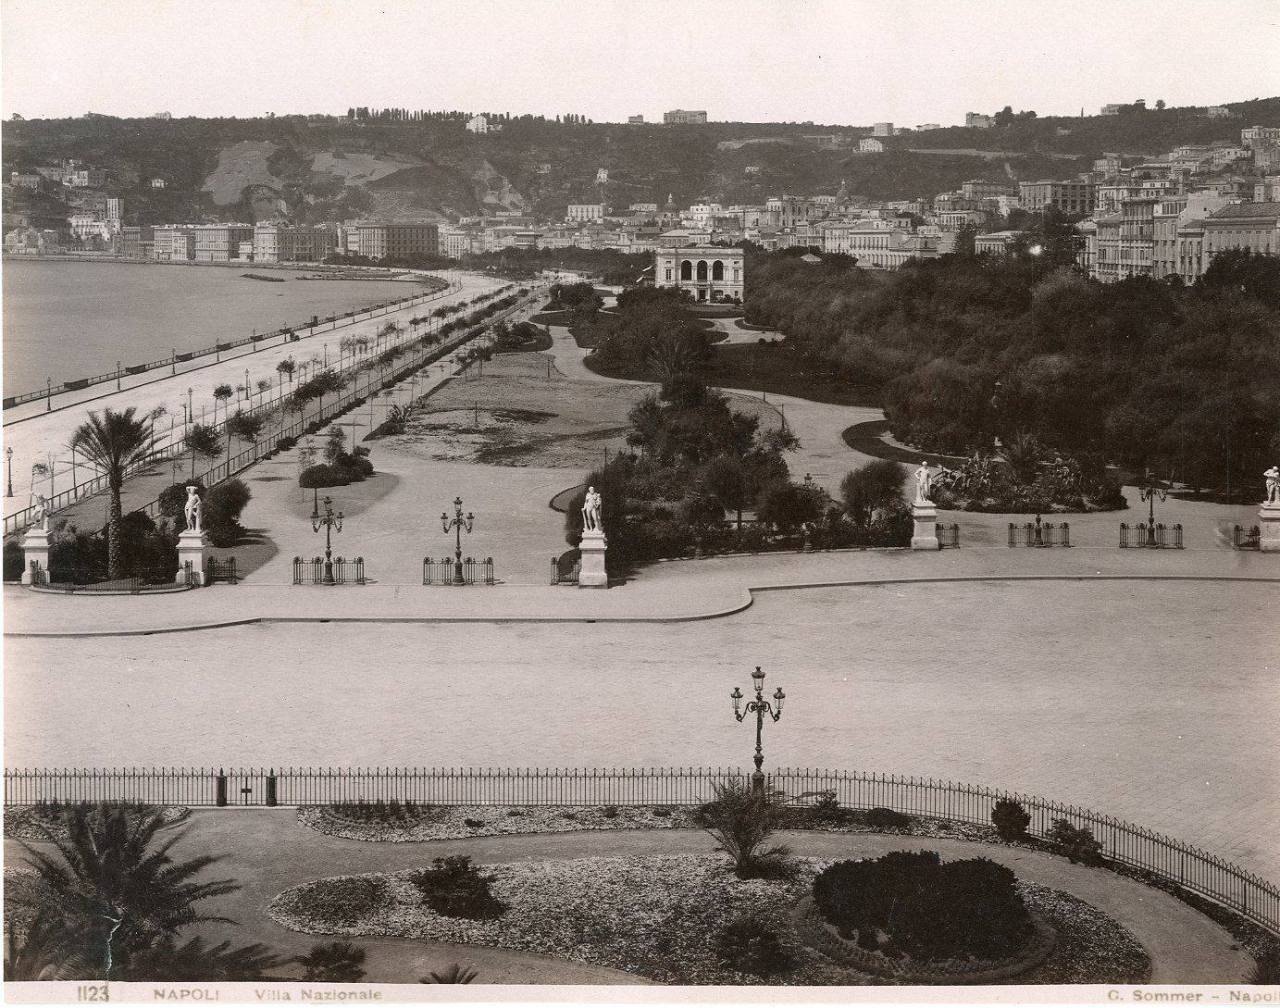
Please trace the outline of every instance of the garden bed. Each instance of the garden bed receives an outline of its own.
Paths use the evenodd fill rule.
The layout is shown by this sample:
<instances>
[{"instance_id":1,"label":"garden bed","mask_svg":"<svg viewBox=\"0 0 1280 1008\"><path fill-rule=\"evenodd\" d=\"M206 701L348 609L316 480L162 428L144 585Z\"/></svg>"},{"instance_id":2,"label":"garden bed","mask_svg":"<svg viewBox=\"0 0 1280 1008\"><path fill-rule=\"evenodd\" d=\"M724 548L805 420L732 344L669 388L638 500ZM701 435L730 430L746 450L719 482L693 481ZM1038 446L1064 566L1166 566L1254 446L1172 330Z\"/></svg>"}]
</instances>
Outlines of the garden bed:
<instances>
[{"instance_id":1,"label":"garden bed","mask_svg":"<svg viewBox=\"0 0 1280 1008\"><path fill-rule=\"evenodd\" d=\"M359 814L345 814L340 806L300 806L296 815L299 824L327 835L372 842L406 843L487 836L627 829L698 829L693 806L635 806L631 805L502 807L475 805L443 806L437 805L358 805ZM847 811L840 817L821 816L808 807L789 809L789 820L781 824L780 829L849 833L873 833L919 837L957 839L999 843L994 827L941 820L910 817L905 825L893 827L867 821L867 812Z\"/></svg>"},{"instance_id":2,"label":"garden bed","mask_svg":"<svg viewBox=\"0 0 1280 1008\"><path fill-rule=\"evenodd\" d=\"M286 890L272 901L267 912L280 925L302 933L406 938L514 949L619 969L667 984L873 985L896 982L848 969L806 945L792 924L792 911L827 862L801 858L792 879L740 881L723 858L703 855L672 856L593 858L486 866L493 896L507 908L497 919L477 920L445 916L429 908L412 880L415 871L319 880ZM1130 933L1100 911L1069 896L1037 886L1021 886L1029 907L1052 926L1058 937L1048 959L1011 983L1134 983L1147 979L1150 960ZM764 962L750 952L727 953L722 938L726 926L747 918L775 935L777 954Z\"/></svg>"},{"instance_id":3,"label":"garden bed","mask_svg":"<svg viewBox=\"0 0 1280 1008\"><path fill-rule=\"evenodd\" d=\"M62 825L62 813L69 806L52 804L10 806L5 809L3 827L4 837L29 841L48 841L48 836L41 826L48 828L58 835L65 836L66 832ZM165 826L173 826L185 821L190 814L189 807L168 805L157 807L164 817ZM158 809L151 806L137 806L150 812Z\"/></svg>"}]
</instances>

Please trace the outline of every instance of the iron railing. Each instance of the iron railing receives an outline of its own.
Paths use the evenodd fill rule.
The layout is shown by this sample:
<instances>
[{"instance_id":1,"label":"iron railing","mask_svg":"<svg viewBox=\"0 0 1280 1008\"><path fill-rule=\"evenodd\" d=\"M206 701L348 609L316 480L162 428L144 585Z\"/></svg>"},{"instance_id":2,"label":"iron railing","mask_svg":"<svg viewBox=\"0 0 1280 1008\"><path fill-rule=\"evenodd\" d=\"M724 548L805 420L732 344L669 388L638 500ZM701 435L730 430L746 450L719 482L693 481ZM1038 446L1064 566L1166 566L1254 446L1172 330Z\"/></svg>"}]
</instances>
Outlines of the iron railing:
<instances>
[{"instance_id":1,"label":"iron railing","mask_svg":"<svg viewBox=\"0 0 1280 1008\"><path fill-rule=\"evenodd\" d=\"M280 448L281 442L292 442L368 400L370 396L391 387L421 368L451 353L476 336L478 332L518 310L519 302L501 310L493 317L459 330L456 335L437 337L437 342L428 341L432 335L406 331L404 338L388 349L397 351L394 361L379 363L379 355L373 353L367 358L337 371L353 384L352 390L319 400L315 412L302 412L295 421L287 424L283 401L290 393L282 388L273 399L256 407L247 399L246 414L279 415L279 422L266 426L258 440L242 451L202 470L193 465L185 479L189 481L201 480L207 488L242 471ZM54 514L79 500L91 497L108 489L106 476L98 476L47 498L47 513ZM149 459L126 471L126 479L158 464L191 458L179 440L163 446ZM33 505L4 517L4 534L23 530L35 520L36 509ZM153 518L160 517L157 498L138 508ZM228 437L224 422L220 425L223 437Z\"/></svg>"},{"instance_id":2,"label":"iron railing","mask_svg":"<svg viewBox=\"0 0 1280 1008\"><path fill-rule=\"evenodd\" d=\"M446 557L438 559L425 557L422 563L423 585L472 585L478 583L491 586L495 584L494 563L492 556L481 561L468 556L459 563L455 560Z\"/></svg>"},{"instance_id":3,"label":"iron railing","mask_svg":"<svg viewBox=\"0 0 1280 1008\"><path fill-rule=\"evenodd\" d=\"M114 802L200 806L327 805L391 800L433 805L546 806L637 805L693 806L712 798L716 784L750 779L740 769L620 769L358 768L232 769L5 769L3 802L8 806L86 802ZM1045 839L1057 819L1091 830L1107 860L1141 870L1224 905L1280 935L1280 888L1231 862L1149 829L1089 809L1020 793L949 781L873 773L808 769L779 769L769 775L768 785L805 804L828 792L851 810L883 807L914 816L989 825L994 804L1001 800L1017 801L1031 817L1027 832L1034 838Z\"/></svg>"},{"instance_id":4,"label":"iron railing","mask_svg":"<svg viewBox=\"0 0 1280 1008\"><path fill-rule=\"evenodd\" d=\"M120 593L139 594L151 589L172 589L176 583L191 587L195 584L194 572L188 567L183 568L184 576L180 581L176 576L178 567L158 567L134 568L112 578L106 570L92 567L61 566L51 563L48 569L41 569L32 561L32 582L46 589L71 594Z\"/></svg>"},{"instance_id":5,"label":"iron railing","mask_svg":"<svg viewBox=\"0 0 1280 1008\"><path fill-rule=\"evenodd\" d=\"M419 301L425 301L440 297L448 290L447 286L443 291L439 288L380 303L367 308L321 319L314 317L311 322L227 342L220 342L208 347L169 356L145 363L126 366L86 378L65 381L58 384L3 398L3 410L70 391L78 391L90 386L164 367L174 368L177 362L186 362L203 356L216 355L280 336L286 342L296 334L316 335L325 326L331 329L384 315Z\"/></svg>"},{"instance_id":6,"label":"iron railing","mask_svg":"<svg viewBox=\"0 0 1280 1008\"><path fill-rule=\"evenodd\" d=\"M1261 526L1255 525L1246 530L1237 524L1233 526L1232 547L1238 550L1255 550L1260 549L1261 541Z\"/></svg>"},{"instance_id":7,"label":"iron railing","mask_svg":"<svg viewBox=\"0 0 1280 1008\"><path fill-rule=\"evenodd\" d=\"M1059 524L1041 522L1037 517L1036 523L1028 522L1021 525L1008 523L1008 546L1047 547L1059 546L1070 547L1070 525L1065 521Z\"/></svg>"},{"instance_id":8,"label":"iron railing","mask_svg":"<svg viewBox=\"0 0 1280 1008\"><path fill-rule=\"evenodd\" d=\"M326 584L330 583L326 578L326 565L331 566L332 584L366 584L366 578L363 557L358 557L351 560L339 557L327 562L323 557L315 557L308 560L295 556L293 563L293 584Z\"/></svg>"},{"instance_id":9,"label":"iron railing","mask_svg":"<svg viewBox=\"0 0 1280 1008\"><path fill-rule=\"evenodd\" d=\"M239 577L237 570L236 560L234 556L221 560L209 555L206 559L205 568L205 584L210 585L216 582L222 582L234 585L238 583Z\"/></svg>"},{"instance_id":10,"label":"iron railing","mask_svg":"<svg viewBox=\"0 0 1280 1008\"><path fill-rule=\"evenodd\" d=\"M1169 526L1157 522L1153 527L1141 522L1131 528L1125 523L1121 523L1119 544L1120 548L1166 548L1183 549L1183 528L1180 523Z\"/></svg>"},{"instance_id":11,"label":"iron railing","mask_svg":"<svg viewBox=\"0 0 1280 1008\"><path fill-rule=\"evenodd\" d=\"M935 532L940 548L959 548L959 525L955 523L945 524L938 522L935 526Z\"/></svg>"}]
</instances>

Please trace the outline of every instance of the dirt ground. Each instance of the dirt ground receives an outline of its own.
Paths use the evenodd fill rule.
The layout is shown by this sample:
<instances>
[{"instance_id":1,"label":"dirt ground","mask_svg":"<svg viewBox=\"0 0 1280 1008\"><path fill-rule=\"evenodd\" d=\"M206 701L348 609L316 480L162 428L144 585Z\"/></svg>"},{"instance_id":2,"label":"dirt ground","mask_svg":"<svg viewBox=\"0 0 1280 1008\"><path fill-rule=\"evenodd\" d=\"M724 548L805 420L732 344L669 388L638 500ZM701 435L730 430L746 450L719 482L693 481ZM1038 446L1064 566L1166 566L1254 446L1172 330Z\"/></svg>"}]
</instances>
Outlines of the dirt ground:
<instances>
[{"instance_id":1,"label":"dirt ground","mask_svg":"<svg viewBox=\"0 0 1280 1008\"><path fill-rule=\"evenodd\" d=\"M571 468L592 466L625 447L629 411L653 386L599 383L570 379L557 370L552 356L544 353L502 354L485 364L482 376L475 369L432 394L405 433L383 440L399 450L425 458L496 465ZM754 398L732 395L733 408L760 417L762 428L779 424L778 411Z\"/></svg>"}]
</instances>

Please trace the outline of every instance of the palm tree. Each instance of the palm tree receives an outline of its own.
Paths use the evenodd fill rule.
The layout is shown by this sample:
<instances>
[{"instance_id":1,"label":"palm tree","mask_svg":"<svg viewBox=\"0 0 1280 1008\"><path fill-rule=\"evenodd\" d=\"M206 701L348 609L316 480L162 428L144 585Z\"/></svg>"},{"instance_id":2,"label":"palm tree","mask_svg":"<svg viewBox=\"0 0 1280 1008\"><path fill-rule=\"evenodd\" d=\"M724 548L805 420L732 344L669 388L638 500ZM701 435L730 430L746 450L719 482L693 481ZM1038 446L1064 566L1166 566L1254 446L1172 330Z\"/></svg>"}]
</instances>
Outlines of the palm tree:
<instances>
[{"instance_id":1,"label":"palm tree","mask_svg":"<svg viewBox=\"0 0 1280 1008\"><path fill-rule=\"evenodd\" d=\"M193 878L218 859L207 855L177 862L169 853L184 834L178 830L162 841L157 834L169 827L161 810L143 806L75 805L67 811L62 829L41 827L54 852L46 853L21 840L27 859L43 882L45 907L84 940L82 947L101 957L95 972L110 980L129 974L131 958L192 924L216 921L229 923L226 918L202 915L194 906L201 900L228 894L241 888L234 881L194 882Z\"/></svg>"},{"instance_id":2,"label":"palm tree","mask_svg":"<svg viewBox=\"0 0 1280 1008\"><path fill-rule=\"evenodd\" d=\"M305 956L296 957L294 961L304 968L303 981L338 982L357 982L365 976L364 964L367 954L365 949L350 942L334 941L335 942L314 944Z\"/></svg>"},{"instance_id":3,"label":"palm tree","mask_svg":"<svg viewBox=\"0 0 1280 1008\"><path fill-rule=\"evenodd\" d=\"M215 400L224 402L224 412L227 407L227 403L234 394L234 390L230 384L224 383L216 386L213 391L213 395ZM216 413L217 406L215 401L215 425L217 421Z\"/></svg>"},{"instance_id":4,"label":"palm tree","mask_svg":"<svg viewBox=\"0 0 1280 1008\"><path fill-rule=\"evenodd\" d=\"M93 978L93 968L77 945L62 922L47 910L39 909L33 918L25 922L7 921L3 970L5 981L62 981Z\"/></svg>"},{"instance_id":5,"label":"palm tree","mask_svg":"<svg viewBox=\"0 0 1280 1008\"><path fill-rule=\"evenodd\" d=\"M88 420L76 429L69 444L70 449L84 456L90 464L107 477L110 497L108 530L108 575L113 579L121 576L121 547L122 487L127 471L132 467L151 460L156 451L152 416L137 418L135 408L131 407L122 412L105 409L101 416L91 410Z\"/></svg>"}]
</instances>

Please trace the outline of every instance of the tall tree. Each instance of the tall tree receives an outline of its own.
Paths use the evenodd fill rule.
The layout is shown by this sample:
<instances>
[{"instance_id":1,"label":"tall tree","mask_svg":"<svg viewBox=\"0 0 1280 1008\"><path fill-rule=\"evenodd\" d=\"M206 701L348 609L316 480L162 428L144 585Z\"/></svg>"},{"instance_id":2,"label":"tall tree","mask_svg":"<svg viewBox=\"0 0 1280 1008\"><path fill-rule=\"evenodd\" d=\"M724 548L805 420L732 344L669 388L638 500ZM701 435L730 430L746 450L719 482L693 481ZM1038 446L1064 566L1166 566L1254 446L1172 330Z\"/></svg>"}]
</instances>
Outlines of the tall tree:
<instances>
[{"instance_id":1,"label":"tall tree","mask_svg":"<svg viewBox=\"0 0 1280 1008\"><path fill-rule=\"evenodd\" d=\"M70 450L79 454L107 478L110 498L108 529L108 572L113 579L121 576L121 547L122 487L127 472L131 467L150 461L157 452L152 417L137 417L135 408L130 407L121 413L106 408L101 415L91 410L88 420L77 428L69 443Z\"/></svg>"}]
</instances>

